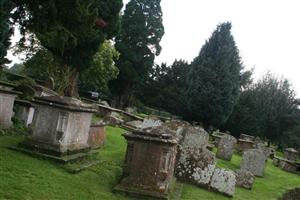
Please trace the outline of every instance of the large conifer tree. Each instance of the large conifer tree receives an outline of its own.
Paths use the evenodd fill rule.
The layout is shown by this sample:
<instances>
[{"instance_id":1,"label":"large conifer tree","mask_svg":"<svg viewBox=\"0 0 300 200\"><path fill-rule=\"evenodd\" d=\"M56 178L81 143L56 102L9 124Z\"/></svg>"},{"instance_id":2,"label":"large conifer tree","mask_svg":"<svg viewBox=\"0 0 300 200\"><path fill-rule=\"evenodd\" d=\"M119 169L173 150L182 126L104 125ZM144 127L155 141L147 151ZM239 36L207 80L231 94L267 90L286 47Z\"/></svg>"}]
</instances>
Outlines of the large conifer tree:
<instances>
[{"instance_id":1,"label":"large conifer tree","mask_svg":"<svg viewBox=\"0 0 300 200\"><path fill-rule=\"evenodd\" d=\"M70 88L67 88L65 94L69 96L74 95L74 86L78 77L77 73L88 67L94 55L98 50L100 45L106 39L110 39L118 33L119 29L119 12L122 7L122 0L38 0L34 1L22 0L14 0L18 6L13 16L15 22L21 24L21 31L24 35L29 32L34 33L41 45L52 53L56 61L63 67L71 68L72 73L69 75L70 79Z\"/></svg>"},{"instance_id":2,"label":"large conifer tree","mask_svg":"<svg viewBox=\"0 0 300 200\"><path fill-rule=\"evenodd\" d=\"M159 44L164 33L164 30L162 22L162 11L160 5L160 0L131 0L127 5L123 16L122 17L121 33L116 37L116 48L120 53L120 57L117 65L120 71L118 79L112 82L111 87L112 92L126 105L134 94L134 93L141 84L147 78L154 63L155 56L160 55L161 47Z\"/></svg>"},{"instance_id":3,"label":"large conifer tree","mask_svg":"<svg viewBox=\"0 0 300 200\"><path fill-rule=\"evenodd\" d=\"M218 126L226 121L233 109L238 99L240 91L242 63L238 50L233 37L231 34L231 23L228 22L220 24L209 39L202 48L198 57L196 57L192 63L191 70L188 77L188 88L187 93L188 97L189 116L190 120L200 121L207 125L213 125Z\"/></svg>"}]
</instances>

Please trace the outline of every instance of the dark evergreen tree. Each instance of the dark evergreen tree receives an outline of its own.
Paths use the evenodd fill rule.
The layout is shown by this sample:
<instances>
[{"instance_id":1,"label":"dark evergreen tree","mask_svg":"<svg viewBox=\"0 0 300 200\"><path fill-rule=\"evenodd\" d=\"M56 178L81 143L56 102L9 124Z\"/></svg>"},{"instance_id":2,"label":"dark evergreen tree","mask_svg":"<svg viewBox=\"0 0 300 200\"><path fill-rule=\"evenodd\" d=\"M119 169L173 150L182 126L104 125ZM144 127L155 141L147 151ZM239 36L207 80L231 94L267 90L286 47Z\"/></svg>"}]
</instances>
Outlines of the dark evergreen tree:
<instances>
[{"instance_id":1,"label":"dark evergreen tree","mask_svg":"<svg viewBox=\"0 0 300 200\"><path fill-rule=\"evenodd\" d=\"M10 16L10 12L13 7L13 5L11 1L9 0L1 0L0 3L0 66L3 64L7 63L8 61L5 57L7 53L7 50L10 44L9 39L10 36L12 32L12 28L10 26L10 22L9 20Z\"/></svg>"},{"instance_id":2,"label":"dark evergreen tree","mask_svg":"<svg viewBox=\"0 0 300 200\"><path fill-rule=\"evenodd\" d=\"M209 39L201 49L199 56L195 58L191 65L191 70L188 77L188 90L187 90L189 114L188 119L196 121L200 121L207 125L219 126L225 122L231 113L238 99L242 80L242 71L243 67L237 46L231 33L231 23L228 22L220 24Z\"/></svg>"},{"instance_id":3,"label":"dark evergreen tree","mask_svg":"<svg viewBox=\"0 0 300 200\"><path fill-rule=\"evenodd\" d=\"M249 88L242 92L239 100L233 112L224 126L222 128L228 130L232 133L237 136L241 133L245 133L257 136L271 141L278 144L281 143L290 143L292 138L298 138L298 142L300 136L296 130L299 130L300 124L300 119L299 100L296 99L295 93L287 79L279 79L267 72L257 83L252 84Z\"/></svg>"},{"instance_id":4,"label":"dark evergreen tree","mask_svg":"<svg viewBox=\"0 0 300 200\"><path fill-rule=\"evenodd\" d=\"M25 35L29 32L34 33L41 45L52 53L55 59L61 66L70 68L72 73L68 75L69 79L68 87L65 93L70 96L74 95L74 88L76 84L78 76L78 72L80 72L87 67L101 44L105 39L109 39L115 36L119 30L119 12L122 6L122 0L46 0L48 1L40 0L33 1L23 0L14 0L18 6L13 15L15 22L21 24L21 32Z\"/></svg>"},{"instance_id":5,"label":"dark evergreen tree","mask_svg":"<svg viewBox=\"0 0 300 200\"><path fill-rule=\"evenodd\" d=\"M141 85L148 77L152 67L153 67L155 56L160 55L161 47L159 44L164 33L164 30L162 22L162 11L160 5L160 0L131 0L127 5L123 16L122 17L122 25L121 32L116 39L116 48L120 53L120 57L117 65L120 71L118 78L111 83L111 90L117 98L119 102L123 102L127 106L130 100Z\"/></svg>"},{"instance_id":6,"label":"dark evergreen tree","mask_svg":"<svg viewBox=\"0 0 300 200\"><path fill-rule=\"evenodd\" d=\"M182 60L175 60L172 65L168 66L164 63L160 65L156 65L151 74L150 79L146 83L144 87L144 91L139 98L147 105L158 108L179 116L185 116L187 115L185 91L186 87L186 77L189 71L190 67L186 61Z\"/></svg>"}]
</instances>

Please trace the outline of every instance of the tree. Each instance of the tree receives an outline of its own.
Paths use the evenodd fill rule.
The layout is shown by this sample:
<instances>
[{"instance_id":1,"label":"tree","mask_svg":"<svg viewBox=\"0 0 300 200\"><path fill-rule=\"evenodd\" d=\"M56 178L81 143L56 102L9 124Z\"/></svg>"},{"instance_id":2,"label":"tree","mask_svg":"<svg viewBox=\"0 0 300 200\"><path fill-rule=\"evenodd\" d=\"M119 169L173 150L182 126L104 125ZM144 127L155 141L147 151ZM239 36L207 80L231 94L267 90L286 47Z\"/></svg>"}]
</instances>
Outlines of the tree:
<instances>
[{"instance_id":1,"label":"tree","mask_svg":"<svg viewBox=\"0 0 300 200\"><path fill-rule=\"evenodd\" d=\"M117 78L119 71L115 64L116 61L118 60L119 54L111 44L109 41L105 41L100 47L98 51L93 58L92 62L90 67L83 71L80 78L80 88L85 90L89 90L107 93L109 93L108 84L109 81L113 79Z\"/></svg>"},{"instance_id":2,"label":"tree","mask_svg":"<svg viewBox=\"0 0 300 200\"><path fill-rule=\"evenodd\" d=\"M118 69L115 65L115 61L119 55L118 53L110 43L109 41L105 41L99 48L97 53L93 57L91 62L87 68L81 72L80 77L80 81L79 85L81 89L88 90L107 92L107 84L109 80L116 78L118 73ZM68 86L68 77L71 73L69 68L60 65L54 58L53 54L45 48L42 48L31 58L25 62L25 73L29 76L34 78L38 80L47 80L51 77L54 81L54 90L58 92L59 94L63 94L65 90Z\"/></svg>"},{"instance_id":3,"label":"tree","mask_svg":"<svg viewBox=\"0 0 300 200\"><path fill-rule=\"evenodd\" d=\"M188 105L190 115L187 117L191 120L203 122L206 125L210 125L219 126L225 122L231 113L239 97L242 80L242 70L243 68L240 56L233 37L231 34L231 23L228 22L220 24L209 39L202 48L198 56L194 60L191 65L191 70L188 76L188 87L187 91L188 101Z\"/></svg>"},{"instance_id":4,"label":"tree","mask_svg":"<svg viewBox=\"0 0 300 200\"><path fill-rule=\"evenodd\" d=\"M65 91L66 96L72 96L76 94L76 85L78 77L78 72L82 71L88 66L94 55L98 50L99 46L105 39L109 39L115 36L119 30L119 12L122 6L122 0L67 0L63 1L59 0L37 1L15 0L17 7L13 15L14 22L20 24L21 28L21 32L25 38L27 33L34 33L41 45L43 47L52 53L54 60L63 68L68 68L71 73L67 78L70 80L67 82L69 87Z\"/></svg>"},{"instance_id":5,"label":"tree","mask_svg":"<svg viewBox=\"0 0 300 200\"><path fill-rule=\"evenodd\" d=\"M155 107L164 110L173 114L183 116L187 115L185 90L186 88L186 77L190 69L190 65L186 61L182 60L175 60L172 65L168 66L164 63L160 65L156 65L151 74L150 79L146 83L142 94L139 98L147 105Z\"/></svg>"},{"instance_id":6,"label":"tree","mask_svg":"<svg viewBox=\"0 0 300 200\"><path fill-rule=\"evenodd\" d=\"M292 140L288 138L298 138L299 142L299 135L296 130L299 130L300 120L299 100L296 99L295 93L291 85L288 80L283 78L279 79L270 73L266 73L257 83L252 84L249 88L243 91L237 104L232 114L223 128L231 131L234 135L238 135L241 133L247 133L253 135L259 136L262 138L267 139L275 143L288 143Z\"/></svg>"},{"instance_id":7,"label":"tree","mask_svg":"<svg viewBox=\"0 0 300 200\"><path fill-rule=\"evenodd\" d=\"M9 0L1 0L0 3L0 68L1 66L1 65L7 63L8 61L5 57L7 53L7 50L10 45L9 39L11 35L12 31L12 29L10 26L10 22L9 20L10 16L10 12L12 8L13 5L11 1Z\"/></svg>"},{"instance_id":8,"label":"tree","mask_svg":"<svg viewBox=\"0 0 300 200\"><path fill-rule=\"evenodd\" d=\"M127 106L141 85L148 77L154 62L154 58L160 54L161 48L159 44L164 33L164 30L162 22L162 13L160 5L160 0L154 0L150 1L146 0L131 0L127 5L123 16L122 17L121 33L116 38L116 48L120 53L120 58L117 64L120 71L118 78L111 83L111 88L114 95L118 98L119 102L121 101Z\"/></svg>"}]
</instances>

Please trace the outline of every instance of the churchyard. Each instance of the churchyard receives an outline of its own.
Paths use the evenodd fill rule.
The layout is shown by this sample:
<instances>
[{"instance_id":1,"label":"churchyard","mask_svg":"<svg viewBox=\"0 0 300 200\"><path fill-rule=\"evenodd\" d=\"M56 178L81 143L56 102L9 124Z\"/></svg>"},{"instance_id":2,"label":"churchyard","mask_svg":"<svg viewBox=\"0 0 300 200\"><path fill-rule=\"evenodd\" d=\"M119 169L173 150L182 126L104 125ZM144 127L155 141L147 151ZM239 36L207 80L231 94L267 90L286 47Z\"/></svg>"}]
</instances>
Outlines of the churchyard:
<instances>
[{"instance_id":1,"label":"churchyard","mask_svg":"<svg viewBox=\"0 0 300 200\"><path fill-rule=\"evenodd\" d=\"M199 53L191 62L176 58L172 65L154 63L163 48L159 45L164 34L161 0L83 0L61 1L56 0L38 1L0 0L0 195L0 199L34 200L38 199L61 200L67 199L134 200L152 199L163 200L207 200L211 199L262 200L300 200L300 101L288 80L268 73L254 82L253 70L245 67L231 31L231 22L220 22L201 48ZM22 63L15 63L16 55L23 56ZM11 58L6 56L13 53Z\"/></svg>"},{"instance_id":2,"label":"churchyard","mask_svg":"<svg viewBox=\"0 0 300 200\"><path fill-rule=\"evenodd\" d=\"M125 140L121 135L125 130L108 126L106 128L107 137L104 147L99 152L100 163L76 174L72 174L61 168L59 164L48 160L38 159L19 152L14 151L7 148L8 146L15 145L23 140L25 137L19 134L7 136L0 136L0 159L1 163L0 168L0 193L1 199L88 199L123 200L137 199L113 192L113 188L119 183L122 172L122 166L124 159L126 148L126 144ZM292 174L284 171L272 165L272 161L269 158L266 165L265 173L263 178L256 178L252 189L248 190L243 188L237 187L233 198L227 197L190 184L184 184L183 186L181 199L185 200L206 199L236 199L240 200L265 199L278 199L284 192L295 187L300 187L299 175ZM242 157L235 153L230 161L217 159L217 166L234 170L239 169Z\"/></svg>"}]
</instances>

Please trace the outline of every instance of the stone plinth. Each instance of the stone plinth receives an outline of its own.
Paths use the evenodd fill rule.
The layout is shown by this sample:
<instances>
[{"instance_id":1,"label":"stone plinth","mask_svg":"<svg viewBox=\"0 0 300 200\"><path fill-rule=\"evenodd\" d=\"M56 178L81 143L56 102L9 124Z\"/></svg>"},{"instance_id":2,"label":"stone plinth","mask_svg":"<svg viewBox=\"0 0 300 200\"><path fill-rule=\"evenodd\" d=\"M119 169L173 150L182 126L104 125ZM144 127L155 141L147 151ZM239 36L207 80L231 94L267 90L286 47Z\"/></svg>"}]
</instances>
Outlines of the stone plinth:
<instances>
[{"instance_id":1,"label":"stone plinth","mask_svg":"<svg viewBox=\"0 0 300 200\"><path fill-rule=\"evenodd\" d=\"M168 199L169 190L168 189L173 177L177 146L177 141L171 131L162 127L155 127L153 128L145 129L127 133L123 135L127 141L127 147L126 156L123 168L123 177L119 185L114 190L132 194L146 196L164 199Z\"/></svg>"},{"instance_id":2,"label":"stone plinth","mask_svg":"<svg viewBox=\"0 0 300 200\"><path fill-rule=\"evenodd\" d=\"M241 170L245 170L249 171L256 176L258 176L263 177L264 173L265 165L265 155L263 151L259 149L251 149L244 152L243 155L241 163Z\"/></svg>"},{"instance_id":3,"label":"stone plinth","mask_svg":"<svg viewBox=\"0 0 300 200\"><path fill-rule=\"evenodd\" d=\"M299 152L297 151L293 148L288 148L284 150L284 158L287 160L292 161L294 162L298 160L299 156Z\"/></svg>"},{"instance_id":4,"label":"stone plinth","mask_svg":"<svg viewBox=\"0 0 300 200\"><path fill-rule=\"evenodd\" d=\"M20 120L24 122L25 126L29 126L32 123L34 115L34 111L35 111L34 107L33 107L31 102L22 100L16 100L15 103L16 110L15 117Z\"/></svg>"},{"instance_id":5,"label":"stone plinth","mask_svg":"<svg viewBox=\"0 0 300 200\"><path fill-rule=\"evenodd\" d=\"M254 142L252 141L242 139L238 139L238 148L240 152L244 152L250 149L253 149L254 147Z\"/></svg>"},{"instance_id":6,"label":"stone plinth","mask_svg":"<svg viewBox=\"0 0 300 200\"><path fill-rule=\"evenodd\" d=\"M92 105L83 103L77 99L66 97L51 96L45 97L36 98L33 102L36 110L32 126L33 134L22 144L28 148L33 148L47 153L48 154L52 154L60 156L68 154L72 154L89 149L88 143L89 131L91 122L92 114L97 111Z\"/></svg>"},{"instance_id":7,"label":"stone plinth","mask_svg":"<svg viewBox=\"0 0 300 200\"><path fill-rule=\"evenodd\" d=\"M13 91L10 88L6 86L1 86L0 91L0 128L4 128L5 129L9 128L12 124L11 119L13 115L13 109L14 101L17 95L21 93Z\"/></svg>"},{"instance_id":8,"label":"stone plinth","mask_svg":"<svg viewBox=\"0 0 300 200\"><path fill-rule=\"evenodd\" d=\"M233 136L225 134L221 139L219 143L217 152L216 154L217 158L230 161L232 157L232 155L234 151L234 147L237 141Z\"/></svg>"},{"instance_id":9,"label":"stone plinth","mask_svg":"<svg viewBox=\"0 0 300 200\"><path fill-rule=\"evenodd\" d=\"M91 125L90 127L88 140L88 144L92 149L96 149L100 148L104 145L105 139L105 124L97 124L95 125Z\"/></svg>"}]
</instances>

